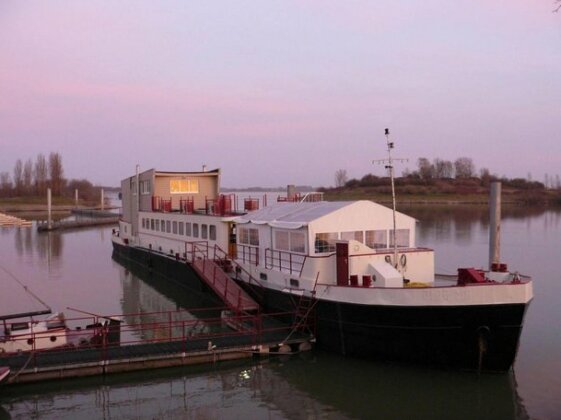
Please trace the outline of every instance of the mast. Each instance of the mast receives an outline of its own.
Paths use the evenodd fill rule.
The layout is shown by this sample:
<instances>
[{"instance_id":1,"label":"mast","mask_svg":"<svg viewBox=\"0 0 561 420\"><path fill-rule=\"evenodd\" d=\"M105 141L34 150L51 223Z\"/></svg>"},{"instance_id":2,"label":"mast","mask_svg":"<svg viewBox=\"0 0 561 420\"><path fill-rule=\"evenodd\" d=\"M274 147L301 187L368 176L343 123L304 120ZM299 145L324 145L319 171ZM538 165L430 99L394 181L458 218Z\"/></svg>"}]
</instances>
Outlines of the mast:
<instances>
[{"instance_id":1,"label":"mast","mask_svg":"<svg viewBox=\"0 0 561 420\"><path fill-rule=\"evenodd\" d=\"M388 170L391 182L392 198L392 204L393 226L392 234L393 240L393 266L398 270L398 254L397 250L396 229L396 196L395 192L394 169L394 161L398 161L403 162L408 160L406 159L394 159L391 152L394 147L394 143L389 139L390 133L389 128L385 128L385 133L387 145L388 159L377 160L373 162L381 163L385 163L385 168Z\"/></svg>"}]
</instances>

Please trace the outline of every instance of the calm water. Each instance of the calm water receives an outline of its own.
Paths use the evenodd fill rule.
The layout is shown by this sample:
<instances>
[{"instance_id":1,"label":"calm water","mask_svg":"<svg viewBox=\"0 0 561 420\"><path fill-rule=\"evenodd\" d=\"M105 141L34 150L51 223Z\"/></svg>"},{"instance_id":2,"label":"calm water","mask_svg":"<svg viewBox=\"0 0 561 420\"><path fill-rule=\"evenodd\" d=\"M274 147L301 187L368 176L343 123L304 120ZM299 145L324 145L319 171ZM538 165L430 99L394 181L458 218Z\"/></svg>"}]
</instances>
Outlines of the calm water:
<instances>
[{"instance_id":1,"label":"calm water","mask_svg":"<svg viewBox=\"0 0 561 420\"><path fill-rule=\"evenodd\" d=\"M561 212L503 209L502 259L518 271L533 275L535 297L528 312L514 373L503 375L478 375L355 360L318 352L290 358L155 371L98 378L4 388L0 392L0 418L107 418L131 419L142 418L269 418L273 419L330 418L396 418L561 419L561 304L561 276L554 266L560 257ZM65 310L68 316L80 316L65 308L69 306L97 313L114 313L169 310L217 304L212 296L202 295L179 284L126 269L111 259L111 229L107 228L40 234L30 229L0 229L0 266L17 277L56 310ZM437 272L452 273L459 266L485 266L488 256L488 218L486 208L460 207L449 209L422 207L402 210L419 219L418 243L435 248ZM0 270L0 313L39 308L5 271Z\"/></svg>"}]
</instances>

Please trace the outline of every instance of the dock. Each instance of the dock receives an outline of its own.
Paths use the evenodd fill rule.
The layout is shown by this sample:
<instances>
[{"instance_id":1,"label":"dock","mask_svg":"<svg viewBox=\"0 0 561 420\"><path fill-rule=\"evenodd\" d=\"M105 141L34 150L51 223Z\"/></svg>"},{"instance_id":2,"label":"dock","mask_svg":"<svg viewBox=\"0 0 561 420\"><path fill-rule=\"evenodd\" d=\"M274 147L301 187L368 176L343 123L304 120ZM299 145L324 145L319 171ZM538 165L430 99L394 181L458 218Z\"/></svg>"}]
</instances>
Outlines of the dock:
<instances>
[{"instance_id":1,"label":"dock","mask_svg":"<svg viewBox=\"0 0 561 420\"><path fill-rule=\"evenodd\" d=\"M2 213L0 213L0 227L29 227L33 226L31 221L20 218Z\"/></svg>"},{"instance_id":2,"label":"dock","mask_svg":"<svg viewBox=\"0 0 561 420\"><path fill-rule=\"evenodd\" d=\"M127 315L121 317L129 322L120 326L119 339L115 342L115 327L100 328L92 339L87 343L80 339L80 344L57 349L6 354L0 354L0 366L10 367L10 375L3 386L51 380L56 380L167 367L215 363L222 361L293 353L311 350L313 338L309 332L281 321L288 314L274 314L251 316L228 316L227 326L224 319L196 319L186 311L175 312ZM83 337L85 329L76 329L68 332ZM103 326L98 318L92 325ZM143 319L142 323L134 323L134 319ZM130 337L121 341L121 336ZM238 327L232 330L232 324Z\"/></svg>"},{"instance_id":3,"label":"dock","mask_svg":"<svg viewBox=\"0 0 561 420\"><path fill-rule=\"evenodd\" d=\"M113 212L94 209L80 209L76 208L71 210L71 213L79 217L77 220L70 220L52 221L49 225L49 221L44 221L38 222L37 228L39 232L79 228L86 227L109 225L114 225L118 223L119 219L119 215Z\"/></svg>"}]
</instances>

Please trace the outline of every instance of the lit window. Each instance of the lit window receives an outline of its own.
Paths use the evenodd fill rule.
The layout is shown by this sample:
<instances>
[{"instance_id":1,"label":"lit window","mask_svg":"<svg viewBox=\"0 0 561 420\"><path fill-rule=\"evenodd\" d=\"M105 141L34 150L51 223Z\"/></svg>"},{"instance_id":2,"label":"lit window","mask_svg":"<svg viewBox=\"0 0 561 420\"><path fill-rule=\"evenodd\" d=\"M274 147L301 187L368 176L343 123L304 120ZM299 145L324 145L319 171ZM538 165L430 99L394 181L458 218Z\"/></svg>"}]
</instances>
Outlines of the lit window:
<instances>
[{"instance_id":1,"label":"lit window","mask_svg":"<svg viewBox=\"0 0 561 420\"><path fill-rule=\"evenodd\" d=\"M194 179L195 180L189 180L181 179L179 180L170 180L170 193L173 194L199 193L199 185L198 180Z\"/></svg>"}]
</instances>

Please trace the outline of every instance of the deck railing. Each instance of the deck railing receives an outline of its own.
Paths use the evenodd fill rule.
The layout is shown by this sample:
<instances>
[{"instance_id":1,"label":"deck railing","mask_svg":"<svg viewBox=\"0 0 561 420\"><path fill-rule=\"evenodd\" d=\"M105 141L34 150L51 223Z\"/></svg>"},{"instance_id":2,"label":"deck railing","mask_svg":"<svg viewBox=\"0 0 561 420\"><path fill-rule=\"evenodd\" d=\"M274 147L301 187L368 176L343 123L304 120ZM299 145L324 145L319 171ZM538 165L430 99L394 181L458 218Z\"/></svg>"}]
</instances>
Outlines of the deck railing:
<instances>
[{"instance_id":1,"label":"deck railing","mask_svg":"<svg viewBox=\"0 0 561 420\"><path fill-rule=\"evenodd\" d=\"M306 255L298 254L286 251L273 250L268 247L265 251L265 267L269 269L274 269L291 274L301 275L306 259Z\"/></svg>"},{"instance_id":2,"label":"deck railing","mask_svg":"<svg viewBox=\"0 0 561 420\"><path fill-rule=\"evenodd\" d=\"M162 352L161 348L152 345L168 343L167 352L185 353L191 350L210 350L206 345L214 340L226 339L230 346L235 345L237 337L240 344L247 345L249 337L249 344L254 345L260 344L267 335L276 334L286 337L297 327L301 327L296 323L281 323L279 319L296 319L294 311L263 314L236 314L230 313L226 316L215 316L219 313L224 314L225 307L207 307L185 310L154 312L144 312L114 315L72 318L66 318L67 330L67 345L48 349L41 349L33 346L32 350L15 353L0 352L0 365L17 365L16 368L30 370L40 367L45 367L45 360L41 355L48 355L49 366L56 360L57 365L61 365L91 361L103 361L116 358L137 357L141 355L150 356L152 352ZM41 338L50 337L55 333L47 331L30 334L14 339L34 343L39 342ZM110 324L107 319L121 319L121 324ZM2 337L4 341L11 337Z\"/></svg>"}]
</instances>

